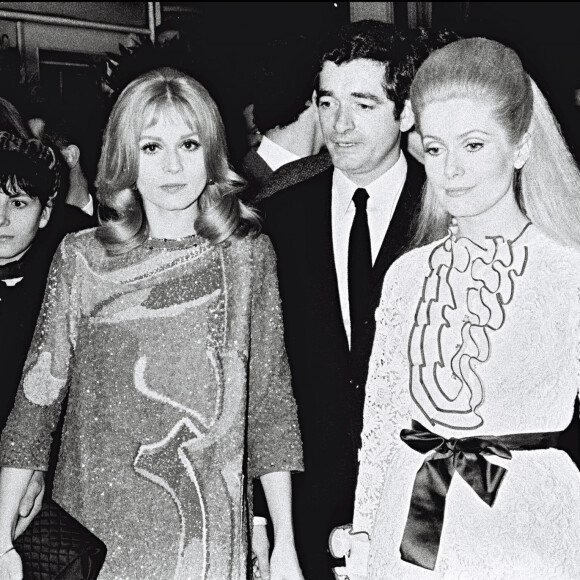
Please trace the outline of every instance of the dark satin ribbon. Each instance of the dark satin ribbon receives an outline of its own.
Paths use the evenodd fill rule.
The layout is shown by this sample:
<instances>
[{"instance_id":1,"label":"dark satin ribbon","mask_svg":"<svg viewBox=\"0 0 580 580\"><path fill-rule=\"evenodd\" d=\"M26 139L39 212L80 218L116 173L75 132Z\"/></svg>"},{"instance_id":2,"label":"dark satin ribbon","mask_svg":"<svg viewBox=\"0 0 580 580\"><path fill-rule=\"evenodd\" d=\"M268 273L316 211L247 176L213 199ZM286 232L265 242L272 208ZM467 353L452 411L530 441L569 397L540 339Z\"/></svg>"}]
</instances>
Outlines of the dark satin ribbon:
<instances>
[{"instance_id":1,"label":"dark satin ribbon","mask_svg":"<svg viewBox=\"0 0 580 580\"><path fill-rule=\"evenodd\" d=\"M401 439L414 450L424 454L431 451L435 452L425 459L415 478L408 517L400 547L401 556L403 560L431 570L435 568L442 530L446 497L453 476L456 471L488 506L493 506L498 490L506 471L503 467L488 462L484 455L494 455L507 459L511 459L510 449L538 449L556 446L560 432L552 433L529 433L501 436L453 438L447 439L433 433L416 421L412 421L412 429L401 430Z\"/></svg>"}]
</instances>

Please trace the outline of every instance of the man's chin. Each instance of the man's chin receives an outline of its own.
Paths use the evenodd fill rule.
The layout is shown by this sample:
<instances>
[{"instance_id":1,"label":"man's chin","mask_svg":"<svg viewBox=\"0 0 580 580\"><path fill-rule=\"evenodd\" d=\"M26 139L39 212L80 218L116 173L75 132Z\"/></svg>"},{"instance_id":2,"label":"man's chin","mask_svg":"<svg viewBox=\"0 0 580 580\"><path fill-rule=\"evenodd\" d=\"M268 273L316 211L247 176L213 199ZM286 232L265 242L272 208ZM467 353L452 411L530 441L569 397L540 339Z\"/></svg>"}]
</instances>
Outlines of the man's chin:
<instances>
[{"instance_id":1,"label":"man's chin","mask_svg":"<svg viewBox=\"0 0 580 580\"><path fill-rule=\"evenodd\" d=\"M355 170L361 165L360 161L356 155L352 152L348 150L342 151L337 152L334 148L330 153L331 159L334 167L346 172Z\"/></svg>"}]
</instances>

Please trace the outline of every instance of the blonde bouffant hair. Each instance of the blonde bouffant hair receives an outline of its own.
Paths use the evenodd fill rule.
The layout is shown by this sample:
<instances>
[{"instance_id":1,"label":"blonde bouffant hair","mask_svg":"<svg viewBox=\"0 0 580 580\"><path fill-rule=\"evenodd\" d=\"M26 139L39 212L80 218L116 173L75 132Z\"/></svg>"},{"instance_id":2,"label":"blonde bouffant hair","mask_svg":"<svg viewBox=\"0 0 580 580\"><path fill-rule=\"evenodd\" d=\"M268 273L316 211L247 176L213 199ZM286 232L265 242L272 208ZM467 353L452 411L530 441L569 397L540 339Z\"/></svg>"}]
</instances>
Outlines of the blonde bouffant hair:
<instances>
[{"instance_id":1,"label":"blonde bouffant hair","mask_svg":"<svg viewBox=\"0 0 580 580\"><path fill-rule=\"evenodd\" d=\"M416 118L417 128L421 133L421 114L429 103L458 98L472 98L492 105L497 120L504 128L511 142L517 144L528 131L531 136L531 154L523 167L515 172L514 181L516 199L521 209L532 221L560 241L580 247L580 173L553 114L544 96L525 70L518 55L511 49L498 42L483 37L459 40L433 52L419 68L411 86L411 105ZM421 245L443 237L447 232L450 217L441 206L427 181L424 191L422 209L417 224L414 245Z\"/></svg>"},{"instance_id":2,"label":"blonde bouffant hair","mask_svg":"<svg viewBox=\"0 0 580 580\"><path fill-rule=\"evenodd\" d=\"M139 171L139 140L145 125L155 124L163 114L177 114L199 135L202 145L208 181L199 199L199 212L194 225L196 232L216 245L232 237L242 237L259 232L260 225L256 212L242 204L237 195L247 184L229 165L224 126L215 102L204 87L190 76L170 68L162 68L145 73L130 83L122 92L112 110L105 132L97 179L97 196L100 203L100 226L97 231L97 236L111 254L121 254L141 245L150 233L141 198L136 185Z\"/></svg>"}]
</instances>

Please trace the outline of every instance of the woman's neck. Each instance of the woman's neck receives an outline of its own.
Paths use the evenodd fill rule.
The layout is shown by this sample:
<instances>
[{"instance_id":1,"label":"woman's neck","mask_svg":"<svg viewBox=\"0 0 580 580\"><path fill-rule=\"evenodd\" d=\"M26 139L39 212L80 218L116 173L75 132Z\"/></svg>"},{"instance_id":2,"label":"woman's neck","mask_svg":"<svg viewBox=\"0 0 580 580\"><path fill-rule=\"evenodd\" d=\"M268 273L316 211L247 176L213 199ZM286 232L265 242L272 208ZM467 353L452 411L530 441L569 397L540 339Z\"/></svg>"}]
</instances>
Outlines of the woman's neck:
<instances>
[{"instance_id":1,"label":"woman's neck","mask_svg":"<svg viewBox=\"0 0 580 580\"><path fill-rule=\"evenodd\" d=\"M196 233L194 225L197 214L196 210L185 211L181 210L175 211L165 211L155 207L154 208L148 207L146 211L149 232L149 236L154 238L171 239L177 239L190 236Z\"/></svg>"},{"instance_id":2,"label":"woman's neck","mask_svg":"<svg viewBox=\"0 0 580 580\"><path fill-rule=\"evenodd\" d=\"M522 211L517 204L514 197L510 197L501 201L483 215L456 217L457 231L458 237L465 237L477 243L482 243L486 237L495 236L501 236L507 240L513 240L519 235L525 226L530 220Z\"/></svg>"}]
</instances>

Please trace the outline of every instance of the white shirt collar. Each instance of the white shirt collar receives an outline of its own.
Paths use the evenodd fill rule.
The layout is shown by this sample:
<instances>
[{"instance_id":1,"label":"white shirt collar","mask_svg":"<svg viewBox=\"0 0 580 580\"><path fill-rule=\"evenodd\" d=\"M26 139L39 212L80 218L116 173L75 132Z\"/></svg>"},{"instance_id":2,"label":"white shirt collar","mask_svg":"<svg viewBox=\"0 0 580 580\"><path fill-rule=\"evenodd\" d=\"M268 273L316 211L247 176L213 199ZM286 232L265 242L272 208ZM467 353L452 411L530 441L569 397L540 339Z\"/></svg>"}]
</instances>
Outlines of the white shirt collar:
<instances>
[{"instance_id":1,"label":"white shirt collar","mask_svg":"<svg viewBox=\"0 0 580 580\"><path fill-rule=\"evenodd\" d=\"M4 283L7 286L12 287L19 283L23 278L24 277L16 277L18 278L6 279L0 281L0 282Z\"/></svg>"},{"instance_id":2,"label":"white shirt collar","mask_svg":"<svg viewBox=\"0 0 580 580\"><path fill-rule=\"evenodd\" d=\"M401 152L398 160L390 169L364 188L369 195L368 207L384 206L389 199L397 199L403 187L407 173L407 162L405 156ZM336 205L337 215L345 215L352 201L355 190L361 187L354 183L340 170L335 167L333 177L333 192L335 196L332 203Z\"/></svg>"},{"instance_id":3,"label":"white shirt collar","mask_svg":"<svg viewBox=\"0 0 580 580\"><path fill-rule=\"evenodd\" d=\"M264 135L256 152L274 172L280 167L290 162L298 160L300 157L277 144L265 136Z\"/></svg>"}]
</instances>

